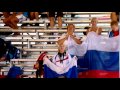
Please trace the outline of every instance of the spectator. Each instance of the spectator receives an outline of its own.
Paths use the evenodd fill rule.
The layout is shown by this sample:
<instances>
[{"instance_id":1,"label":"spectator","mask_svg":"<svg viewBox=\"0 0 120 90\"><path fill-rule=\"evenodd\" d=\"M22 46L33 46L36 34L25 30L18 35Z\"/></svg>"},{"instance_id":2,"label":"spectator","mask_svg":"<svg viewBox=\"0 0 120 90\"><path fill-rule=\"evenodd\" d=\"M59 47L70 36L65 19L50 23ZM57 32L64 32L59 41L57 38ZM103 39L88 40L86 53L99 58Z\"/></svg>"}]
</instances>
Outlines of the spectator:
<instances>
[{"instance_id":1,"label":"spectator","mask_svg":"<svg viewBox=\"0 0 120 90\"><path fill-rule=\"evenodd\" d=\"M50 22L50 25L51 29L54 29L55 23L55 18L56 20L55 13L56 12L51 12L53 11L49 12L48 13L49 18ZM61 12L57 12L58 26L60 30L62 27L62 19L63 13ZM52 33L48 33L48 35L58 35L58 33L50 32ZM50 43L54 44L56 42L47 42L49 45ZM51 39L55 39L53 38L48 38Z\"/></svg>"},{"instance_id":2,"label":"spectator","mask_svg":"<svg viewBox=\"0 0 120 90\"><path fill-rule=\"evenodd\" d=\"M77 68L73 70L71 66L70 68L69 66L73 61L75 65L77 65L77 61L74 61L78 59L74 57L73 59L67 51L66 53L66 46L62 44L58 46L58 53L54 55L54 56L50 61L47 56L46 58L47 55L43 57L44 63L45 64L46 63L48 65L51 70L56 69L55 71L56 71L57 74L60 74L58 75L57 75L53 73L54 72L50 72L48 71L47 73L47 69L43 70L46 71L44 73L44 77L47 78L77 78L77 74L76 71L77 73ZM64 70L67 68L67 70L72 69L73 71L68 74L65 72L60 73L62 74L57 73L58 72L59 72L61 68ZM50 77L49 75L50 73L55 75L52 76L52 74ZM73 76L69 74L75 74ZM47 63L45 62L49 62Z\"/></svg>"},{"instance_id":3,"label":"spectator","mask_svg":"<svg viewBox=\"0 0 120 90\"><path fill-rule=\"evenodd\" d=\"M75 46L76 44L80 44L83 42L80 41L80 37L76 35L75 35L74 31L75 33L75 26L73 24L69 24L67 27L67 33L62 35L59 39L58 41L58 45L64 44L69 47L67 47L68 49L68 53L72 55L71 56L77 55L76 54L76 50Z\"/></svg>"},{"instance_id":4,"label":"spectator","mask_svg":"<svg viewBox=\"0 0 120 90\"><path fill-rule=\"evenodd\" d=\"M53 29L55 24L55 12L49 12L49 16L50 24L51 29ZM62 27L62 21L63 13L61 12L57 12L58 25L59 29L63 28Z\"/></svg>"},{"instance_id":5,"label":"spectator","mask_svg":"<svg viewBox=\"0 0 120 90\"><path fill-rule=\"evenodd\" d=\"M3 12L4 19L5 19L12 15L12 14L9 13L11 12ZM0 35L8 35L12 34L12 32L0 32ZM5 24L4 26L9 26Z\"/></svg>"},{"instance_id":6,"label":"spectator","mask_svg":"<svg viewBox=\"0 0 120 90\"><path fill-rule=\"evenodd\" d=\"M37 22L39 19L39 12L30 12L30 20L32 20L36 19ZM39 23L35 23L35 26L39 26ZM31 25L33 26L34 25L30 24Z\"/></svg>"},{"instance_id":7,"label":"spectator","mask_svg":"<svg viewBox=\"0 0 120 90\"><path fill-rule=\"evenodd\" d=\"M26 12L17 12L15 13L14 11L14 14L3 20L4 23L14 29L18 29L17 23L20 22L21 22L27 19L28 15L28 13ZM13 34L15 35L19 35L21 34L17 32L15 33Z\"/></svg>"},{"instance_id":8,"label":"spectator","mask_svg":"<svg viewBox=\"0 0 120 90\"><path fill-rule=\"evenodd\" d=\"M88 29L87 33L93 31L97 33L99 36L101 34L102 30L102 28L97 26L97 22L98 22L97 18L93 17L95 18L92 18L91 22L92 26Z\"/></svg>"},{"instance_id":9,"label":"spectator","mask_svg":"<svg viewBox=\"0 0 120 90\"><path fill-rule=\"evenodd\" d=\"M5 18L7 18L11 15L10 12L3 12L4 19Z\"/></svg>"},{"instance_id":10,"label":"spectator","mask_svg":"<svg viewBox=\"0 0 120 90\"><path fill-rule=\"evenodd\" d=\"M110 32L109 37L114 37L119 35L119 31L118 22L116 21L112 21L111 24L112 31Z\"/></svg>"}]
</instances>

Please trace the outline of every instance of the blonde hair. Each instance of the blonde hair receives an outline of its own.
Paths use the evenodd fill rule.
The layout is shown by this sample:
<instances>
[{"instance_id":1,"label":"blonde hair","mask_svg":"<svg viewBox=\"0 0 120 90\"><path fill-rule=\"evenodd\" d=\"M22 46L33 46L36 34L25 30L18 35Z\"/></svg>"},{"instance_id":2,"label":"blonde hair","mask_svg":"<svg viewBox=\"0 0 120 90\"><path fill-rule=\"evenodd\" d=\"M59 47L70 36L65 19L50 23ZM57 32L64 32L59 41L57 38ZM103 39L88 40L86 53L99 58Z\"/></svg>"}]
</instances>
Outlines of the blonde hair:
<instances>
[{"instance_id":1,"label":"blonde hair","mask_svg":"<svg viewBox=\"0 0 120 90\"><path fill-rule=\"evenodd\" d=\"M65 52L67 50L67 46L65 44L56 45L58 46L58 53L59 51L61 46L64 46L65 48Z\"/></svg>"},{"instance_id":2,"label":"blonde hair","mask_svg":"<svg viewBox=\"0 0 120 90\"><path fill-rule=\"evenodd\" d=\"M98 19L95 17L94 16L91 20L91 22L94 21L94 20L98 22Z\"/></svg>"}]
</instances>

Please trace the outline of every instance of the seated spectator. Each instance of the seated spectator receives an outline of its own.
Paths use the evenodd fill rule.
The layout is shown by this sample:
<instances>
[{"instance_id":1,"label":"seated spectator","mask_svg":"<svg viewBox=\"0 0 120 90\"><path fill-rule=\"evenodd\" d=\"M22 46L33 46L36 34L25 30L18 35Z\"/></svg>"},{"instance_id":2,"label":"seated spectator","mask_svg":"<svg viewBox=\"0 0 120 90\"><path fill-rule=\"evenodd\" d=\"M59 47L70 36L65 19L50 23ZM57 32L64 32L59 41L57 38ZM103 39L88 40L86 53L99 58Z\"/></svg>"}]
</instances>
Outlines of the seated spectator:
<instances>
[{"instance_id":1,"label":"seated spectator","mask_svg":"<svg viewBox=\"0 0 120 90\"><path fill-rule=\"evenodd\" d=\"M17 12L15 13L14 11L14 14L3 20L4 23L10 27L14 29L18 29L18 25L17 27L18 22L21 22L26 20L28 16L28 13L26 12ZM14 35L20 35L20 33L16 32L15 31Z\"/></svg>"},{"instance_id":2,"label":"seated spectator","mask_svg":"<svg viewBox=\"0 0 120 90\"><path fill-rule=\"evenodd\" d=\"M68 52L66 52L66 48L67 49L65 45L62 44L58 46L58 51L51 60L49 59L47 55L46 54L43 58L44 70L44 78L77 78L78 75L77 70L77 58L75 57L72 58Z\"/></svg>"},{"instance_id":3,"label":"seated spectator","mask_svg":"<svg viewBox=\"0 0 120 90\"><path fill-rule=\"evenodd\" d=\"M39 19L39 12L30 12L30 20L34 20L34 18L37 22ZM35 25L35 26L39 26L39 23L35 23ZM29 24L32 26L34 26L33 24Z\"/></svg>"},{"instance_id":4,"label":"seated spectator","mask_svg":"<svg viewBox=\"0 0 120 90\"><path fill-rule=\"evenodd\" d=\"M11 12L3 12L4 19L8 18L11 14L9 13ZM0 32L0 35L8 35L12 34L12 32ZM4 26L9 26L5 24Z\"/></svg>"},{"instance_id":5,"label":"seated spectator","mask_svg":"<svg viewBox=\"0 0 120 90\"><path fill-rule=\"evenodd\" d=\"M119 35L119 31L118 22L116 21L112 21L111 24L112 31L110 32L109 37L114 37Z\"/></svg>"},{"instance_id":6,"label":"seated spectator","mask_svg":"<svg viewBox=\"0 0 120 90\"><path fill-rule=\"evenodd\" d=\"M49 16L50 24L51 29L53 29L55 24L55 12L49 12ZM58 25L59 29L63 28L62 27L62 21L63 13L61 12L57 12Z\"/></svg>"},{"instance_id":7,"label":"seated spectator","mask_svg":"<svg viewBox=\"0 0 120 90\"><path fill-rule=\"evenodd\" d=\"M51 12L53 11L49 12L48 11L48 16L50 21L50 25L51 29L54 29L56 19L55 12ZM61 12L57 12L58 26L60 30L62 27L62 19L63 13ZM52 33L48 33L48 35L58 35L58 33L50 32ZM47 42L48 44L52 44L50 43L54 44L56 42ZM56 39L54 38L48 38L51 39Z\"/></svg>"},{"instance_id":8,"label":"seated spectator","mask_svg":"<svg viewBox=\"0 0 120 90\"><path fill-rule=\"evenodd\" d=\"M97 33L99 36L101 34L102 30L102 28L97 26L97 22L98 22L97 18L93 17L95 18L92 18L91 23L92 26L88 29L87 33L93 31Z\"/></svg>"},{"instance_id":9,"label":"seated spectator","mask_svg":"<svg viewBox=\"0 0 120 90\"><path fill-rule=\"evenodd\" d=\"M4 19L5 18L7 18L11 15L10 12L3 12Z\"/></svg>"}]
</instances>

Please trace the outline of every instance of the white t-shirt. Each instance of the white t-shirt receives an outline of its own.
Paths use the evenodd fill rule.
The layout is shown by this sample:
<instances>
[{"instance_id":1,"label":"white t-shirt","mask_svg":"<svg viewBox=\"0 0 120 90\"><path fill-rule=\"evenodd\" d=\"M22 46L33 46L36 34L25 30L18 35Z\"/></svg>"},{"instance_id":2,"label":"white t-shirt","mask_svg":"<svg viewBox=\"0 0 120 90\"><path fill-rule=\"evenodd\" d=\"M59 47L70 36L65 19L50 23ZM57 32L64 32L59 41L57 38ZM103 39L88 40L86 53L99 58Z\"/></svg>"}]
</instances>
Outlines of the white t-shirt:
<instances>
[{"instance_id":1,"label":"white t-shirt","mask_svg":"<svg viewBox=\"0 0 120 90\"><path fill-rule=\"evenodd\" d=\"M63 59L63 57L61 58L63 61L64 62L60 62L60 58L59 57L57 53L53 58L52 62L57 66L60 67L65 68L67 64L68 65L71 61L72 59L70 55L70 54L67 53L64 57Z\"/></svg>"},{"instance_id":2,"label":"white t-shirt","mask_svg":"<svg viewBox=\"0 0 120 90\"><path fill-rule=\"evenodd\" d=\"M76 45L79 45L70 37L68 37L68 39L64 41L64 45L68 46L67 47L67 52L72 55L76 55L76 48L77 50ZM66 36L66 34L63 34L59 39L59 40L65 38ZM76 35L76 38L79 39L80 39L80 37ZM74 33L73 35L75 35Z\"/></svg>"}]
</instances>

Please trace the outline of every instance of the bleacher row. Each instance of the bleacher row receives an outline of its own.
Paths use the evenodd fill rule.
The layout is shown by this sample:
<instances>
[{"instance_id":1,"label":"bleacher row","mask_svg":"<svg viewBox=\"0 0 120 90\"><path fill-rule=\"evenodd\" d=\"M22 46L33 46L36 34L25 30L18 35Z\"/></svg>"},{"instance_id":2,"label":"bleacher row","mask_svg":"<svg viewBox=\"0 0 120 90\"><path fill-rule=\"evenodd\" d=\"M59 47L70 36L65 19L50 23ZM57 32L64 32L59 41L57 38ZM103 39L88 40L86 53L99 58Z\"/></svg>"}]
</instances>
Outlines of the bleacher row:
<instances>
[{"instance_id":1,"label":"bleacher row","mask_svg":"<svg viewBox=\"0 0 120 90\"><path fill-rule=\"evenodd\" d=\"M19 32L22 34L15 37L11 35L7 36L1 35L0 37L7 41L11 41L12 44L20 49L21 49L21 58L19 59L12 59L9 65L6 65L6 67L1 70L1 74L8 74L3 72L8 72L9 68L14 64L19 66L24 67L24 71L27 72L31 72L29 73L30 75L32 71L33 72L37 71L33 69L33 65L37 59L40 53L44 51L48 51L50 57L52 57L57 50L57 44L56 42L61 35L66 32L67 24L69 23L73 23L76 27L75 33L79 35L81 37L83 36L83 32L87 30L84 29L85 26L89 26L90 25L90 21L92 17L97 17L98 19L98 26L102 27L103 29L102 35L103 35L107 36L110 30L110 21L111 23L110 14L112 12L64 12L64 15L62 19L63 21L63 25L62 29L58 29L57 25L56 23L55 27L54 29L50 29L47 25L49 22L48 18L43 19L41 18L40 17L39 21L34 21L36 20L31 21L28 19L27 21L23 21L23 22L19 24L26 23L39 23L40 26L27 26L21 27L18 23L19 28L18 30L14 30L7 26L2 26L5 24L1 21L3 20L0 20L0 32ZM75 17L73 18L70 17L71 14L75 14ZM54 35L49 35L50 32L54 32ZM51 44L46 44L49 42L51 42ZM2 14L1 12L0 14ZM57 23L57 21L55 22ZM23 63L24 62L26 63ZM6 68L7 67L7 70Z\"/></svg>"}]
</instances>

